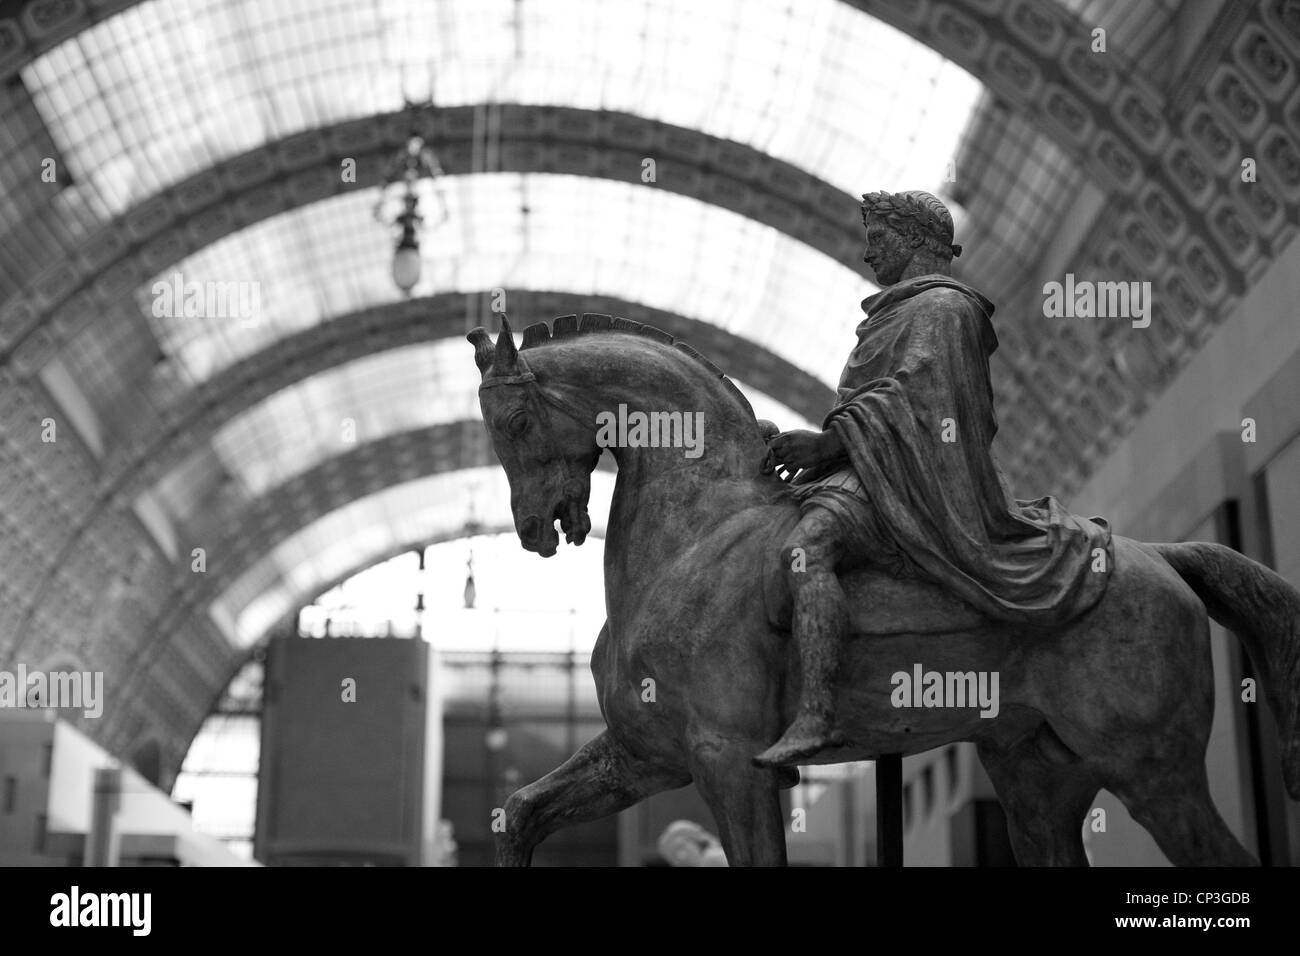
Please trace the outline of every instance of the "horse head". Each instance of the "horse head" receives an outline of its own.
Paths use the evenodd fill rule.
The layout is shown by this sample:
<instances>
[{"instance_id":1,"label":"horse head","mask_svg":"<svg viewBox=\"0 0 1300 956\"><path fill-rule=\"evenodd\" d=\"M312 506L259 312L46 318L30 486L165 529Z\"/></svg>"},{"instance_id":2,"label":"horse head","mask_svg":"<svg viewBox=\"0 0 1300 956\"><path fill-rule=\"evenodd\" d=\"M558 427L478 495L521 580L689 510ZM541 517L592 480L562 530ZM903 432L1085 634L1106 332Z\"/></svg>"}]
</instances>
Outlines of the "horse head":
<instances>
[{"instance_id":1,"label":"horse head","mask_svg":"<svg viewBox=\"0 0 1300 956\"><path fill-rule=\"evenodd\" d=\"M557 396L545 392L514 343L510 326L503 314L501 329L494 345L485 329L479 326L466 336L475 347L475 361L483 377L479 390L482 413L495 452L505 470L511 490L511 506L516 529L523 548L550 558L558 550L558 535L553 524L558 520L568 542L581 546L592 526L587 509L590 492L590 477L601 454L593 427Z\"/></svg>"}]
</instances>

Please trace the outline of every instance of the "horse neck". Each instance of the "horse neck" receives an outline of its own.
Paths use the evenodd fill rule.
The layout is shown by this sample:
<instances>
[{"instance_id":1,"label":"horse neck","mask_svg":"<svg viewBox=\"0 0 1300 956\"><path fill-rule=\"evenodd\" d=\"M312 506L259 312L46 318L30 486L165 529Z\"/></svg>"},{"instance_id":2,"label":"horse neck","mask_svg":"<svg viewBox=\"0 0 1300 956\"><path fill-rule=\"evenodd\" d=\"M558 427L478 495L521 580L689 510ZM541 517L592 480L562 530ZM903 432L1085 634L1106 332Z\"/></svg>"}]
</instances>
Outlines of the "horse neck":
<instances>
[{"instance_id":1,"label":"horse neck","mask_svg":"<svg viewBox=\"0 0 1300 956\"><path fill-rule=\"evenodd\" d=\"M693 425L692 437L702 445L699 457L688 457L684 447L644 447L622 442L608 448L619 469L605 547L618 547L627 536L639 545L649 536L672 539L686 532L696 536L709 524L720 521L762 497L756 478L766 450L749 407L705 364L664 344L619 333L548 346L525 354L546 388L569 412L594 425L599 419L631 422L654 413L680 413L683 439L688 414Z\"/></svg>"}]
</instances>

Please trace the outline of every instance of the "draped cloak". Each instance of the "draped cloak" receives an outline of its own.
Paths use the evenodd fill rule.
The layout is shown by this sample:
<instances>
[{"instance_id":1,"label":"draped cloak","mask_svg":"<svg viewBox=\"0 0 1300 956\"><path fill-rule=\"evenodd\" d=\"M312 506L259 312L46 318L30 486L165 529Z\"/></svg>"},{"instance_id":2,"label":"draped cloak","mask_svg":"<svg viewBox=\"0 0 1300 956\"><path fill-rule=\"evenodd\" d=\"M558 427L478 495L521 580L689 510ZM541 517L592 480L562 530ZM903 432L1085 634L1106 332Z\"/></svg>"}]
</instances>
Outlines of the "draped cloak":
<instances>
[{"instance_id":1,"label":"draped cloak","mask_svg":"<svg viewBox=\"0 0 1300 956\"><path fill-rule=\"evenodd\" d=\"M994 305L977 291L947 276L929 275L902 282L862 302L867 317L857 328L858 342L849 357L838 388L838 402L823 422L839 436L849 458L799 475L792 486L804 512L814 505L831 509L847 532L849 553L899 576L923 577L946 588L996 621L1043 626L1061 625L1091 607L1103 593L1114 561L1107 522L1069 514L1051 495L1027 502L1013 498L990 452L996 428L988 359L998 345L990 319Z\"/></svg>"}]
</instances>

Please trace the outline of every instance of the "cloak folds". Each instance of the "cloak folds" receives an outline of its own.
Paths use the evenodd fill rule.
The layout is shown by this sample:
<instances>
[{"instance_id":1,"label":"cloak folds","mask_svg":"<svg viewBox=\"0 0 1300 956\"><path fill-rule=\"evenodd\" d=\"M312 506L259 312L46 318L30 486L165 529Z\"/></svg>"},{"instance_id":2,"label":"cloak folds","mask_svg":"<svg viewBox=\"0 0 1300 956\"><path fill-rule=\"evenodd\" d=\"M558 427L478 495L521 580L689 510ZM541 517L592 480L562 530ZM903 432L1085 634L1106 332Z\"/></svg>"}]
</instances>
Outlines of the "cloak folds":
<instances>
[{"instance_id":1,"label":"cloak folds","mask_svg":"<svg viewBox=\"0 0 1300 956\"><path fill-rule=\"evenodd\" d=\"M855 540L878 553L862 555L900 574L919 574L950 590L996 621L1041 626L1061 625L1091 607L1103 594L1113 562L1109 527L1101 518L1087 519L1067 513L1052 496L1027 501L1013 499L989 451L996 429L988 359L998 345L990 320L994 306L975 290L949 277L929 274L894 286L862 302L868 317L858 327L858 340L842 376L837 403L823 423L840 437L850 461L797 478L795 491L804 506L826 506L856 531ZM1094 570L1094 548L1105 549L1105 571Z\"/></svg>"}]
</instances>

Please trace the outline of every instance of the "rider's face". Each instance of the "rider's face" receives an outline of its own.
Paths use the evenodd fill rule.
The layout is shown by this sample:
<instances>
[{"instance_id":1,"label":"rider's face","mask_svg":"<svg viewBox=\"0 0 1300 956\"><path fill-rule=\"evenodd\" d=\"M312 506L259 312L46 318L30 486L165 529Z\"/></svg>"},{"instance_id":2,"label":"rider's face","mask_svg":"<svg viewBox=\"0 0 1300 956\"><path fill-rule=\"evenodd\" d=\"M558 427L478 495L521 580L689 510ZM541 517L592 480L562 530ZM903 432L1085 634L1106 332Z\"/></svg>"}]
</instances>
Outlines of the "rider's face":
<instances>
[{"instance_id":1,"label":"rider's face","mask_svg":"<svg viewBox=\"0 0 1300 956\"><path fill-rule=\"evenodd\" d=\"M898 282L914 251L899 232L877 217L869 216L866 221L867 244L864 259L871 267L880 286L889 286Z\"/></svg>"}]
</instances>

